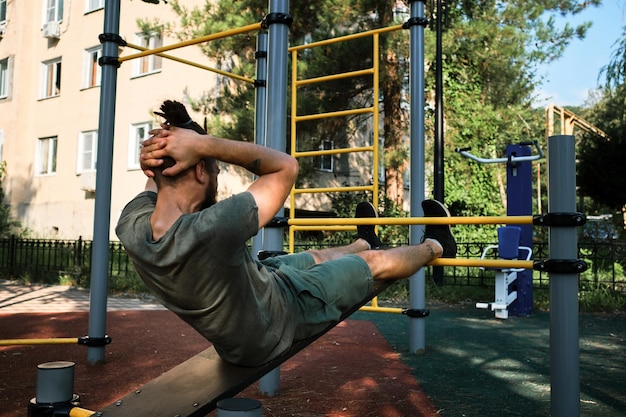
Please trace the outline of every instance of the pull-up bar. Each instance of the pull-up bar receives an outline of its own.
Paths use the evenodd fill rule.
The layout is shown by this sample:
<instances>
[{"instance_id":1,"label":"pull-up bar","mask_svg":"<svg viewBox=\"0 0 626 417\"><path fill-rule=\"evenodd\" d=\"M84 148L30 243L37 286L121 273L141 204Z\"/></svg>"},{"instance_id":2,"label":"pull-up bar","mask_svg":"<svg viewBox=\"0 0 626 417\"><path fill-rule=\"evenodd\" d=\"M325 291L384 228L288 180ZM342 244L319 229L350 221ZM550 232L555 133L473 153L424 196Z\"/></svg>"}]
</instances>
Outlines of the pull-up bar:
<instances>
[{"instance_id":1,"label":"pull-up bar","mask_svg":"<svg viewBox=\"0 0 626 417\"><path fill-rule=\"evenodd\" d=\"M104 346L111 343L111 338L105 335L105 338L91 338L87 336L83 337L53 338L42 338L8 339L0 340L0 346L32 345L54 345L71 344L87 346Z\"/></svg>"},{"instance_id":2,"label":"pull-up bar","mask_svg":"<svg viewBox=\"0 0 626 417\"><path fill-rule=\"evenodd\" d=\"M149 51L153 54L158 56L181 63L191 66L209 71L232 78L242 81L250 83L255 83L255 81L249 78L236 74L203 65L192 61L170 55L162 53L154 53L154 50L140 46L128 43L126 43L126 46L141 51Z\"/></svg>"},{"instance_id":3,"label":"pull-up bar","mask_svg":"<svg viewBox=\"0 0 626 417\"><path fill-rule=\"evenodd\" d=\"M187 46L225 38L231 36L250 32L262 29L262 22L255 23L245 26L208 35L169 45L156 48L129 55L124 57L119 57L117 61L122 62L145 56L156 54Z\"/></svg>"},{"instance_id":4,"label":"pull-up bar","mask_svg":"<svg viewBox=\"0 0 626 417\"><path fill-rule=\"evenodd\" d=\"M535 218L532 216L474 216L472 217L402 217L398 218L394 217L364 218L327 218L305 219L288 219L287 222L289 226L305 226L334 225L338 226L355 225L468 225L473 224L477 225L486 224L533 224Z\"/></svg>"}]
</instances>

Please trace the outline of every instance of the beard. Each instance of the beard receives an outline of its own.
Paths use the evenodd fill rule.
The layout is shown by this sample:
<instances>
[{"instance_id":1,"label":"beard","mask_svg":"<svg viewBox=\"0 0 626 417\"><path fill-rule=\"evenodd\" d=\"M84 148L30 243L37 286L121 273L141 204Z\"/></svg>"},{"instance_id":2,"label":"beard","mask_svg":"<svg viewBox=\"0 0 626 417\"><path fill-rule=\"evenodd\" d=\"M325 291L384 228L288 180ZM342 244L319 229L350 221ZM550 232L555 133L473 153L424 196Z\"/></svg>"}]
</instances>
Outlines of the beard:
<instances>
[{"instance_id":1,"label":"beard","mask_svg":"<svg viewBox=\"0 0 626 417\"><path fill-rule=\"evenodd\" d=\"M208 208L217 203L217 191L215 188L211 187L207 192L204 200L202 205L202 209L204 209Z\"/></svg>"}]
</instances>

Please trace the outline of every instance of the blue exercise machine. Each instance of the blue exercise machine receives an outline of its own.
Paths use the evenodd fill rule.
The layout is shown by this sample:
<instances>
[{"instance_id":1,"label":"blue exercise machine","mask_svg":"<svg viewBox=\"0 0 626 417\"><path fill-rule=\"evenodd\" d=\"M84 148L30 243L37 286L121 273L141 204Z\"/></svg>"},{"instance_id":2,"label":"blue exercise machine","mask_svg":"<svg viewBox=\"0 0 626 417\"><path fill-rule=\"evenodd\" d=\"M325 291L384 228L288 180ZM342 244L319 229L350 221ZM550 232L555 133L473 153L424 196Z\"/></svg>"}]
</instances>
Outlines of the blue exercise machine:
<instances>
[{"instance_id":1,"label":"blue exercise machine","mask_svg":"<svg viewBox=\"0 0 626 417\"><path fill-rule=\"evenodd\" d=\"M532 162L545 156L537 141L506 145L506 158L480 158L470 153L471 148L459 148L455 150L463 156L483 164L505 163L507 168L507 216L532 215ZM497 318L508 318L509 314L515 316L527 316L532 314L533 304L533 295L532 288L533 271L526 269L502 269L496 271L495 294L495 301L491 303L476 303L477 308L489 308L494 311ZM532 225L504 226L498 230L498 245L487 247L482 255L483 259L488 251L496 249L500 258L507 259L532 259ZM531 146L536 147L537 153L533 155Z\"/></svg>"}]
</instances>

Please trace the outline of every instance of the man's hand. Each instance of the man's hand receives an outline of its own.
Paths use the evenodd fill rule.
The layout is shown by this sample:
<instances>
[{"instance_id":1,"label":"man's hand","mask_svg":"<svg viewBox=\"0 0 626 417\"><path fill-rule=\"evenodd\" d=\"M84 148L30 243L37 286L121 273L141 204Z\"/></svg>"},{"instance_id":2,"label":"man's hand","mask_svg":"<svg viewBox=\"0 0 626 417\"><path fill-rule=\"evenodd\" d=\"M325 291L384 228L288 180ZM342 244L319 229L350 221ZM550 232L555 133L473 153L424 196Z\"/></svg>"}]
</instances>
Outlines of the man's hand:
<instances>
[{"instance_id":1,"label":"man's hand","mask_svg":"<svg viewBox=\"0 0 626 417\"><path fill-rule=\"evenodd\" d=\"M173 176L196 164L204 156L198 152L199 146L199 141L207 140L200 135L192 130L173 127L163 124L161 129L154 129L149 132L152 136L142 143L140 158L140 165L145 174L149 177L153 177L154 173L153 169L163 165L165 157L169 157L176 161L174 165L163 170L163 175Z\"/></svg>"}]
</instances>

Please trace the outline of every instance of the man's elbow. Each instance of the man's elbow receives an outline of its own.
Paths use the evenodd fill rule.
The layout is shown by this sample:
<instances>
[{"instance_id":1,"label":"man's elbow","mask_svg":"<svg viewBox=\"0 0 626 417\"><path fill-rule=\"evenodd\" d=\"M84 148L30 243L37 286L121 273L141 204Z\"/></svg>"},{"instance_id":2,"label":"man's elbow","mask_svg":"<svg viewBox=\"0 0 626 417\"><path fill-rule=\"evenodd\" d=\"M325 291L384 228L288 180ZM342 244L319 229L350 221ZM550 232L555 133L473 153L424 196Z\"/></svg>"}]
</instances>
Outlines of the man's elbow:
<instances>
[{"instance_id":1,"label":"man's elbow","mask_svg":"<svg viewBox=\"0 0 626 417\"><path fill-rule=\"evenodd\" d=\"M291 182L295 183L296 180L299 172L299 164L296 158L290 156L288 161L289 161L285 168L288 174L291 181Z\"/></svg>"}]
</instances>

